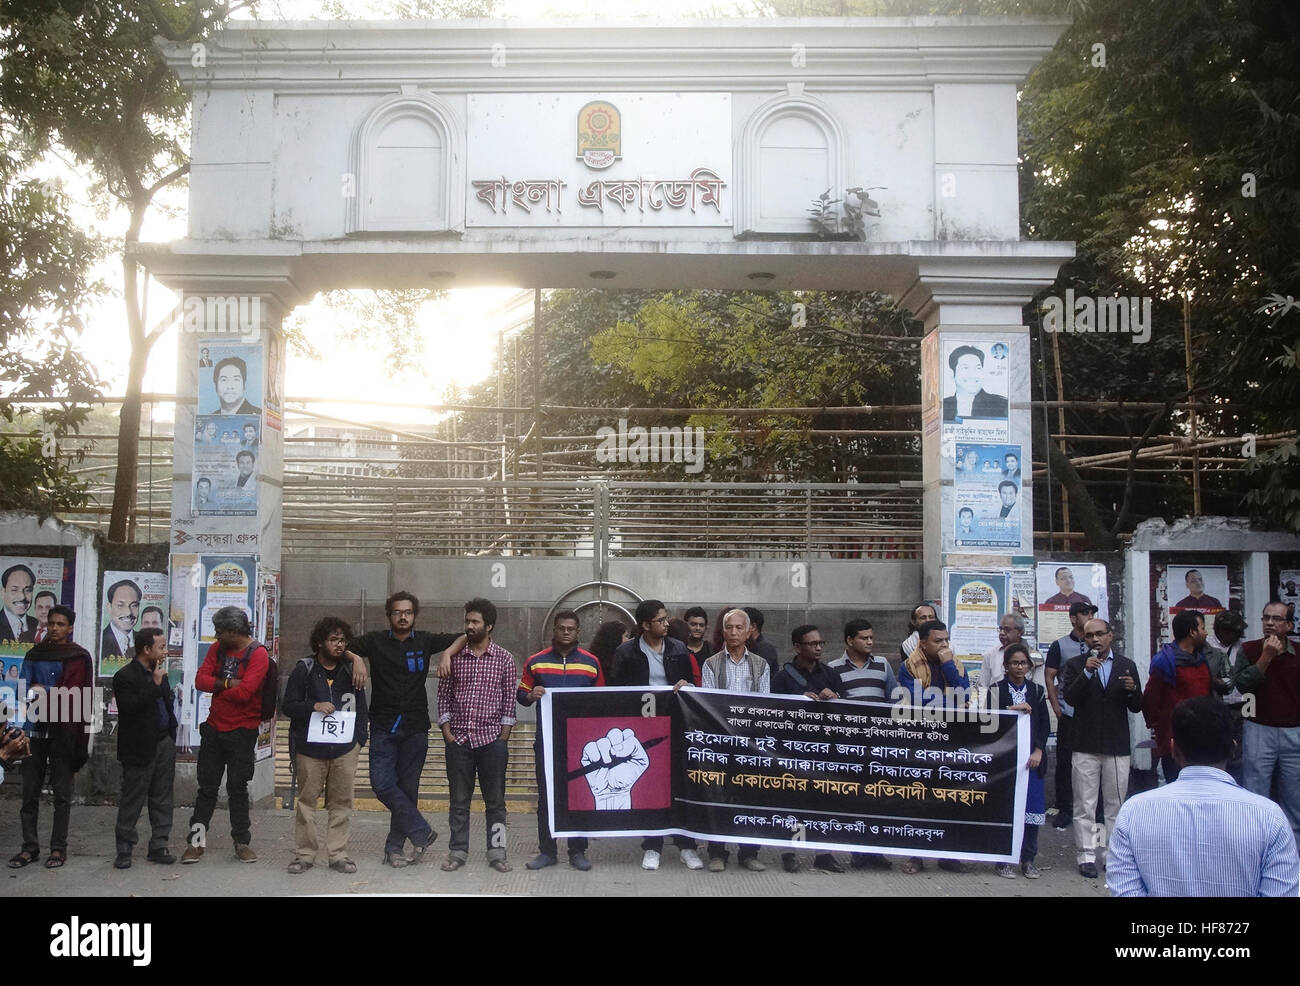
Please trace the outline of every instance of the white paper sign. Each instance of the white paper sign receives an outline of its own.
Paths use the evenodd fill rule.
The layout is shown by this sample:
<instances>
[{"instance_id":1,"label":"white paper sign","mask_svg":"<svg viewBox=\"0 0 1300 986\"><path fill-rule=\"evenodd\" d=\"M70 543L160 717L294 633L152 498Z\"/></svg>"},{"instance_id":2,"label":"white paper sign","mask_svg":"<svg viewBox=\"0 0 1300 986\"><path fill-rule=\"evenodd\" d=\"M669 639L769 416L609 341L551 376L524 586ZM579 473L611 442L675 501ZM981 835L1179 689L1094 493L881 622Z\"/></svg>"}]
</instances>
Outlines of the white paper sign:
<instances>
[{"instance_id":1,"label":"white paper sign","mask_svg":"<svg viewBox=\"0 0 1300 986\"><path fill-rule=\"evenodd\" d=\"M307 735L307 743L350 743L353 739L356 715L354 711L336 710L332 713L326 714L314 710L310 718Z\"/></svg>"}]
</instances>

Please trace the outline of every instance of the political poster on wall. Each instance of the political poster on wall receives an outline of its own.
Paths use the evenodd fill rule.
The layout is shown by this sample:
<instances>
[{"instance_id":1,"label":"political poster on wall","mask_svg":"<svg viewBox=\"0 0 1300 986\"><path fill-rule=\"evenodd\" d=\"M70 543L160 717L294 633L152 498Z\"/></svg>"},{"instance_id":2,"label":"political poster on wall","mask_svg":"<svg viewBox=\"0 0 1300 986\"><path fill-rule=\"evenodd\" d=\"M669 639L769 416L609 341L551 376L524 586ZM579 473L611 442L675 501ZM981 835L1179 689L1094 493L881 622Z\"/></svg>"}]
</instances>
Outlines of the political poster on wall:
<instances>
[{"instance_id":1,"label":"political poster on wall","mask_svg":"<svg viewBox=\"0 0 1300 986\"><path fill-rule=\"evenodd\" d=\"M1292 622L1292 635L1300 634L1300 588L1300 570L1282 570L1279 574L1277 593L1277 598L1288 605L1288 613Z\"/></svg>"},{"instance_id":2,"label":"political poster on wall","mask_svg":"<svg viewBox=\"0 0 1300 986\"><path fill-rule=\"evenodd\" d=\"M282 431L284 371L285 364L282 355L284 351L282 339L274 332L268 332L266 336L267 369L264 398L266 427L274 431Z\"/></svg>"},{"instance_id":3,"label":"political poster on wall","mask_svg":"<svg viewBox=\"0 0 1300 986\"><path fill-rule=\"evenodd\" d=\"M22 661L27 652L45 633L45 625L49 610L55 604L73 605L73 564L57 557L21 556L0 556L0 681L0 695L7 709L17 708L16 684L19 680Z\"/></svg>"},{"instance_id":4,"label":"political poster on wall","mask_svg":"<svg viewBox=\"0 0 1300 986\"><path fill-rule=\"evenodd\" d=\"M257 516L258 466L261 453L260 417L253 415L230 415L203 414L196 417L191 515L196 516Z\"/></svg>"},{"instance_id":5,"label":"political poster on wall","mask_svg":"<svg viewBox=\"0 0 1300 986\"><path fill-rule=\"evenodd\" d=\"M1158 614L1159 621L1155 631L1158 641L1167 642L1172 640L1172 620L1179 612L1192 611L1204 614L1207 629L1213 630L1213 615L1226 609L1230 593L1228 568L1224 565L1177 565L1169 564L1152 585L1153 599L1153 614Z\"/></svg>"},{"instance_id":6,"label":"political poster on wall","mask_svg":"<svg viewBox=\"0 0 1300 986\"><path fill-rule=\"evenodd\" d=\"M1008 388L1009 380L1009 348L1005 339L983 335L966 337L946 335L943 340L939 373L942 390L942 436L945 442L1002 443L1010 441Z\"/></svg>"},{"instance_id":7,"label":"political poster on wall","mask_svg":"<svg viewBox=\"0 0 1300 986\"><path fill-rule=\"evenodd\" d=\"M197 698L194 682L197 669L197 652L199 601L203 570L200 556L196 554L171 554L170 559L170 616L173 627L169 640L168 657L168 673L173 692L174 708L178 722L177 748L186 751L198 745L197 725L194 720Z\"/></svg>"},{"instance_id":8,"label":"political poster on wall","mask_svg":"<svg viewBox=\"0 0 1300 986\"><path fill-rule=\"evenodd\" d=\"M164 573L113 571L104 571L103 576L103 595L100 602L98 677L111 677L134 657L134 631L155 626L168 634L169 585L168 575Z\"/></svg>"},{"instance_id":9,"label":"political poster on wall","mask_svg":"<svg viewBox=\"0 0 1300 986\"><path fill-rule=\"evenodd\" d=\"M196 673L215 639L212 618L216 611L226 606L237 606L245 612L252 624L255 620L256 559L252 556L202 555L200 561L202 575L199 587L197 636L193 672L187 667L187 674ZM211 694L193 689L194 677L187 677L187 684L192 692L194 705L189 714L195 730L206 720L211 701Z\"/></svg>"},{"instance_id":10,"label":"political poster on wall","mask_svg":"<svg viewBox=\"0 0 1300 986\"><path fill-rule=\"evenodd\" d=\"M250 415L260 417L262 409L259 403L263 398L262 350L260 343L233 342L227 338L201 339L198 378L198 414L203 415L219 415L225 417Z\"/></svg>"},{"instance_id":11,"label":"political poster on wall","mask_svg":"<svg viewBox=\"0 0 1300 986\"><path fill-rule=\"evenodd\" d=\"M973 688L981 687L982 656L986 651L999 646L998 623L1010 606L1011 577L1008 571L992 571L980 572L944 569L942 573L943 597L943 621L949 626L950 648L970 679Z\"/></svg>"},{"instance_id":12,"label":"political poster on wall","mask_svg":"<svg viewBox=\"0 0 1300 986\"><path fill-rule=\"evenodd\" d=\"M1037 638L1040 651L1045 652L1054 641L1070 633L1072 628L1068 615L1069 607L1078 601L1099 607L1096 616L1109 620L1106 568L1103 564L1044 561L1036 565L1037 578L1038 612Z\"/></svg>"},{"instance_id":13,"label":"political poster on wall","mask_svg":"<svg viewBox=\"0 0 1300 986\"><path fill-rule=\"evenodd\" d=\"M1018 859L1027 786L1028 719L1016 713L898 709L880 704L685 689L605 688L548 690L540 709L550 828L557 838L681 834L703 839L822 850L838 849L995 862Z\"/></svg>"},{"instance_id":14,"label":"political poster on wall","mask_svg":"<svg viewBox=\"0 0 1300 986\"><path fill-rule=\"evenodd\" d=\"M953 540L957 552L984 553L981 549L1019 552L1021 544L1021 509L1019 501L1021 490L1020 445L1003 444L995 445L958 442L955 447Z\"/></svg>"}]
</instances>

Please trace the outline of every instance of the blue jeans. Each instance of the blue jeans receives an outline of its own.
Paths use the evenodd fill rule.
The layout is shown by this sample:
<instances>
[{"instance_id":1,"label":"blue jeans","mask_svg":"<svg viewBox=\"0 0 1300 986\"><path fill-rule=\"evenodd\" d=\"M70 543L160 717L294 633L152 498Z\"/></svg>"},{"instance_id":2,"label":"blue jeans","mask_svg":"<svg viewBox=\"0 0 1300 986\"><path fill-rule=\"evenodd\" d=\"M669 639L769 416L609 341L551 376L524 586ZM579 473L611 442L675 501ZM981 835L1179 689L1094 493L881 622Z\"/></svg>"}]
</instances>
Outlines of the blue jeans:
<instances>
[{"instance_id":1,"label":"blue jeans","mask_svg":"<svg viewBox=\"0 0 1300 986\"><path fill-rule=\"evenodd\" d=\"M1277 776L1277 801L1283 809L1296 836L1300 840L1300 727L1269 727L1247 720L1243 724L1243 765L1246 790L1264 797L1270 797L1275 772Z\"/></svg>"},{"instance_id":2,"label":"blue jeans","mask_svg":"<svg viewBox=\"0 0 1300 986\"><path fill-rule=\"evenodd\" d=\"M392 816L384 853L400 854L408 837L415 847L424 847L433 831L420 813L418 805L419 784L428 749L428 733L424 730L405 729L399 725L396 730L376 728L371 731L369 765L371 785L377 798L388 808Z\"/></svg>"},{"instance_id":3,"label":"blue jeans","mask_svg":"<svg viewBox=\"0 0 1300 986\"><path fill-rule=\"evenodd\" d=\"M446 760L450 797L449 825L450 829L449 855L463 860L468 858L469 838L469 809L477 776L486 811L486 840L488 860L505 859L507 843L505 795L505 777L508 758L508 741L499 739L478 748L472 748L467 744L446 744Z\"/></svg>"}]
</instances>

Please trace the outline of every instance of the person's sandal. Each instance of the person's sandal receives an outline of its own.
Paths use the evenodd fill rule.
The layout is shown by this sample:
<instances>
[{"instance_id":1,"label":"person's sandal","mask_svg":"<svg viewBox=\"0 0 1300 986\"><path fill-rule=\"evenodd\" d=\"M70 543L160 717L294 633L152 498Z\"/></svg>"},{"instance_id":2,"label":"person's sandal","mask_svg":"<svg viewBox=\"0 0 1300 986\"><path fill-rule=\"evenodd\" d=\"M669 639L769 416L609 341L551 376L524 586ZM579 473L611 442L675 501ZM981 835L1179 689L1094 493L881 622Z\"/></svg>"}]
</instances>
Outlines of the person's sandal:
<instances>
[{"instance_id":1,"label":"person's sandal","mask_svg":"<svg viewBox=\"0 0 1300 986\"><path fill-rule=\"evenodd\" d=\"M308 869L312 868L313 864L299 859L295 859L288 865L287 870L288 874L296 875L304 873Z\"/></svg>"},{"instance_id":2,"label":"person's sandal","mask_svg":"<svg viewBox=\"0 0 1300 986\"><path fill-rule=\"evenodd\" d=\"M22 850L9 859L8 866L14 869L23 868L38 861L40 857L39 852L32 853L26 850Z\"/></svg>"},{"instance_id":3,"label":"person's sandal","mask_svg":"<svg viewBox=\"0 0 1300 986\"><path fill-rule=\"evenodd\" d=\"M53 869L62 867L66 861L66 855L64 851L58 850L52 850L45 863L46 869Z\"/></svg>"},{"instance_id":4,"label":"person's sandal","mask_svg":"<svg viewBox=\"0 0 1300 986\"><path fill-rule=\"evenodd\" d=\"M347 858L333 861L329 864L329 868L334 871L346 874L351 874L355 873L357 868L355 862Z\"/></svg>"},{"instance_id":5,"label":"person's sandal","mask_svg":"<svg viewBox=\"0 0 1300 986\"><path fill-rule=\"evenodd\" d=\"M452 857L448 856L441 865L440 869L445 872L452 872L458 870L464 866L466 861L457 857Z\"/></svg>"}]
</instances>

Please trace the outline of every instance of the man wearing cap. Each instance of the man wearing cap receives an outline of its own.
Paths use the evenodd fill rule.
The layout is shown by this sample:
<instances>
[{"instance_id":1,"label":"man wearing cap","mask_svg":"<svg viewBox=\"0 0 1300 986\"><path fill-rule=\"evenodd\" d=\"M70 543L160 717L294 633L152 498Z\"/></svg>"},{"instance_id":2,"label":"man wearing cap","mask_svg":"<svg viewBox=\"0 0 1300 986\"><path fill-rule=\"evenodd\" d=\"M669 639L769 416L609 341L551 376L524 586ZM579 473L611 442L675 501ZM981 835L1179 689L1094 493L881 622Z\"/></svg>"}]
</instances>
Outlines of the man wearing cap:
<instances>
[{"instance_id":1,"label":"man wearing cap","mask_svg":"<svg viewBox=\"0 0 1300 986\"><path fill-rule=\"evenodd\" d=\"M1070 633L1056 640L1050 645L1045 663L1044 672L1047 695L1057 719L1057 738L1055 772L1055 791L1057 814L1053 823L1056 828L1063 829L1071 824L1073 812L1072 755L1071 734L1073 707L1061 697L1058 680L1065 662L1074 657L1088 652L1083 639L1083 626L1097 611L1097 607L1086 601L1072 603L1068 612L1072 628Z\"/></svg>"}]
</instances>

